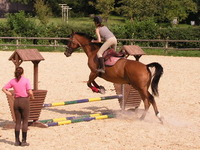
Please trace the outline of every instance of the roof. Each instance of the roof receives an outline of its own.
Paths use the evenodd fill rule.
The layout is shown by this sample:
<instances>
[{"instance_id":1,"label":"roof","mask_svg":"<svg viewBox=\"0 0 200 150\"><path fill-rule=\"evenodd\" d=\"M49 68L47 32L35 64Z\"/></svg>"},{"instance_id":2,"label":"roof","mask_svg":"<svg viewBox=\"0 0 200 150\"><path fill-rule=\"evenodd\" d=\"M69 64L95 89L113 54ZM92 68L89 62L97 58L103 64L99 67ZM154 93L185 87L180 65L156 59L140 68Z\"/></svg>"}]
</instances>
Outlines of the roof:
<instances>
[{"instance_id":1,"label":"roof","mask_svg":"<svg viewBox=\"0 0 200 150\"><path fill-rule=\"evenodd\" d=\"M14 60L19 61L19 60L26 61L39 61L44 60L43 56L41 55L37 49L18 49L10 56L9 60ZM17 60L15 59L19 59ZM17 57L16 56L17 54Z\"/></svg>"},{"instance_id":2,"label":"roof","mask_svg":"<svg viewBox=\"0 0 200 150\"><path fill-rule=\"evenodd\" d=\"M124 50L130 55L144 55L145 53L144 52L139 46L135 45L125 45L121 48Z\"/></svg>"}]
</instances>

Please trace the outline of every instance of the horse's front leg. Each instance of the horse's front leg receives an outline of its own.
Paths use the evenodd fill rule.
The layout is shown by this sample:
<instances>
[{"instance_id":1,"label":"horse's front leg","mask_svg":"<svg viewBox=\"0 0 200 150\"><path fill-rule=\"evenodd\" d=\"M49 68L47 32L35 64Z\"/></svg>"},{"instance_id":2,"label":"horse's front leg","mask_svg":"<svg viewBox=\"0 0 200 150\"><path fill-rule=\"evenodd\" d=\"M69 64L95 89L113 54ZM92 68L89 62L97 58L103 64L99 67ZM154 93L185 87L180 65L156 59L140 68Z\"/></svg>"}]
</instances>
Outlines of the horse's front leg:
<instances>
[{"instance_id":1,"label":"horse's front leg","mask_svg":"<svg viewBox=\"0 0 200 150\"><path fill-rule=\"evenodd\" d=\"M94 80L92 83L97 89L98 87L99 93L104 94L105 94L105 90L106 91L104 87L100 85L100 87Z\"/></svg>"},{"instance_id":2,"label":"horse's front leg","mask_svg":"<svg viewBox=\"0 0 200 150\"><path fill-rule=\"evenodd\" d=\"M96 73L92 72L90 73L90 75L89 75L89 80L87 81L87 85L89 88L92 89L92 91L98 93L99 92L98 87L96 87L95 85L94 86L92 85L93 83L97 83L94 80L96 79L97 75ZM97 84L96 85L97 85Z\"/></svg>"},{"instance_id":3,"label":"horse's front leg","mask_svg":"<svg viewBox=\"0 0 200 150\"><path fill-rule=\"evenodd\" d=\"M89 79L87 83L87 86L92 89L93 92L100 93L104 94L105 92L105 91L104 87L98 85L95 81L95 80L97 76L97 74L93 72L91 72L89 76Z\"/></svg>"}]
</instances>

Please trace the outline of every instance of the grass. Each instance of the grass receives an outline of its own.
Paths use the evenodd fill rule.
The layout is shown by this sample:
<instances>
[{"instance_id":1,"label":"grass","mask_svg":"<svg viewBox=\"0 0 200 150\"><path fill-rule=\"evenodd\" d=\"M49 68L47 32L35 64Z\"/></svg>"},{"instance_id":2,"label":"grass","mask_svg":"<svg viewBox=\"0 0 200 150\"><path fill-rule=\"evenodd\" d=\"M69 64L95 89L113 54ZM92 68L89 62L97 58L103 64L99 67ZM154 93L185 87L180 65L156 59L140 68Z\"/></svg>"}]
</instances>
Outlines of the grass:
<instances>
[{"instance_id":1,"label":"grass","mask_svg":"<svg viewBox=\"0 0 200 150\"><path fill-rule=\"evenodd\" d=\"M196 50L192 51L188 51L174 50L169 50L165 51L164 49L144 49L144 52L148 55L155 55L170 56L177 56L192 57L200 57L200 51Z\"/></svg>"}]
</instances>

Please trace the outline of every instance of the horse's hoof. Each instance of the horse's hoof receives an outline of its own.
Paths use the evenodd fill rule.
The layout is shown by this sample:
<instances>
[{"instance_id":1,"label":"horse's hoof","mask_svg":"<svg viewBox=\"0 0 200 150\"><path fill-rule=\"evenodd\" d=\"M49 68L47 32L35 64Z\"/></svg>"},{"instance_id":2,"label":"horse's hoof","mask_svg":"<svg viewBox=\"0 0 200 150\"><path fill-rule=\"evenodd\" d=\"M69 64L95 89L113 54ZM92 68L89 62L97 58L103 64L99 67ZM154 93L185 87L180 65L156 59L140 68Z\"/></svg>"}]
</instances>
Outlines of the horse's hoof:
<instances>
[{"instance_id":1,"label":"horse's hoof","mask_svg":"<svg viewBox=\"0 0 200 150\"><path fill-rule=\"evenodd\" d=\"M164 117L159 117L161 118L158 118L161 124L163 125L164 123L163 119L164 121Z\"/></svg>"},{"instance_id":2,"label":"horse's hoof","mask_svg":"<svg viewBox=\"0 0 200 150\"><path fill-rule=\"evenodd\" d=\"M159 114L161 113L159 113L156 115L159 120L162 125L163 123L164 117Z\"/></svg>"},{"instance_id":3,"label":"horse's hoof","mask_svg":"<svg viewBox=\"0 0 200 150\"><path fill-rule=\"evenodd\" d=\"M99 86L99 93L104 94L105 94L105 90L106 91L104 87L103 86Z\"/></svg>"}]
</instances>

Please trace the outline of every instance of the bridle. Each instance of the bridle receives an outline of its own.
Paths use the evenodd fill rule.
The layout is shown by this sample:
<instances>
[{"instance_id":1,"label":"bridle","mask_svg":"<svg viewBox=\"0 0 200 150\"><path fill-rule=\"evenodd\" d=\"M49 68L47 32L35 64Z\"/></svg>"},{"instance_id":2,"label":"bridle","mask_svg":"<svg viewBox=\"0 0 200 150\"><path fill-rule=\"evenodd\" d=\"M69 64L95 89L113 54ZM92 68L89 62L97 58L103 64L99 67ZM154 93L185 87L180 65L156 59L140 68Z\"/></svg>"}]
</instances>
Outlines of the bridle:
<instances>
[{"instance_id":1,"label":"bridle","mask_svg":"<svg viewBox=\"0 0 200 150\"><path fill-rule=\"evenodd\" d=\"M85 44L82 44L78 41L78 39L72 35L72 34L69 40L71 42L66 46L68 50L68 53L70 53L70 54L73 53L73 52L76 48L72 48L72 46L70 46L74 44L74 45L79 45L79 47L81 47L84 48L86 46L91 44L91 42ZM69 46L68 46L69 45ZM78 48L78 47L77 48Z\"/></svg>"},{"instance_id":2,"label":"bridle","mask_svg":"<svg viewBox=\"0 0 200 150\"><path fill-rule=\"evenodd\" d=\"M70 42L69 46L70 45L72 44L70 43L75 44L80 46L78 47L84 47L91 44L91 42L84 44L80 44L80 42L74 37L70 37L73 38L69 40ZM67 47L69 48L68 45Z\"/></svg>"}]
</instances>

